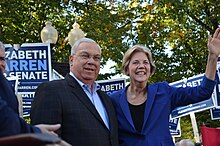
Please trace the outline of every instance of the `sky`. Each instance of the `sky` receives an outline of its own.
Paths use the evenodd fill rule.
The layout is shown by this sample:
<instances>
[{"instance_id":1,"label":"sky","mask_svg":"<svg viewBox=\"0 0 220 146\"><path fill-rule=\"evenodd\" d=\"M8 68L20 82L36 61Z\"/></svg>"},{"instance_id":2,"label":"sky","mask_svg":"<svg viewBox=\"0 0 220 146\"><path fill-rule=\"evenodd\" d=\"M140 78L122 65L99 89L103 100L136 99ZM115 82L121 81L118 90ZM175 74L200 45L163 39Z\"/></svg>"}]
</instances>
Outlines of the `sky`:
<instances>
[{"instance_id":1,"label":"sky","mask_svg":"<svg viewBox=\"0 0 220 146\"><path fill-rule=\"evenodd\" d=\"M100 69L100 73L103 74L107 73L114 72L114 69L111 69L112 66L116 64L114 61L110 60L108 61L107 61L106 65L102 68ZM125 78L129 78L128 77L122 74L120 74L113 76L111 79Z\"/></svg>"}]
</instances>

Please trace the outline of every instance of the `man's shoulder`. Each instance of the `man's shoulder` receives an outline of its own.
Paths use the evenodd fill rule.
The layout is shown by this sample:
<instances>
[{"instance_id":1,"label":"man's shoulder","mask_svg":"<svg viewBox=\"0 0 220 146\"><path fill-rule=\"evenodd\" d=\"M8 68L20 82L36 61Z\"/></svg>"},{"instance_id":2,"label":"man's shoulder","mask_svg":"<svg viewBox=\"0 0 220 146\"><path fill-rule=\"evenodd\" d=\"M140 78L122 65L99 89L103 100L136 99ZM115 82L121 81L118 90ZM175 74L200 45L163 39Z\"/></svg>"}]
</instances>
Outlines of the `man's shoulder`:
<instances>
[{"instance_id":1,"label":"man's shoulder","mask_svg":"<svg viewBox=\"0 0 220 146\"><path fill-rule=\"evenodd\" d=\"M56 86L60 87L60 88L64 86L65 82L66 82L65 79L58 79L60 80L55 80L43 82L38 86L43 87L52 87Z\"/></svg>"}]
</instances>

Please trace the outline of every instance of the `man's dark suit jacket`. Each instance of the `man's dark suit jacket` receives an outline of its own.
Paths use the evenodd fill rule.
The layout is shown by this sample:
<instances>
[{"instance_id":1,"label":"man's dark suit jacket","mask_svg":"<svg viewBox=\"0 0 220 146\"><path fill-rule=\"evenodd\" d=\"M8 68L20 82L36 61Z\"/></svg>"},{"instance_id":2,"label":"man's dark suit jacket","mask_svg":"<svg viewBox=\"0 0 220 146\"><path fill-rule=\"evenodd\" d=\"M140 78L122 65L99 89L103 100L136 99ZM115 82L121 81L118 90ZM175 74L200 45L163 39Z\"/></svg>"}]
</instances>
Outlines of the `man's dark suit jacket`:
<instances>
[{"instance_id":1,"label":"man's dark suit jacket","mask_svg":"<svg viewBox=\"0 0 220 146\"><path fill-rule=\"evenodd\" d=\"M26 123L23 119L19 117L18 107L18 103L17 98L12 88L12 87L5 77L3 75L1 69L0 70L0 137L7 136L24 133L39 133L40 131L40 129L36 127L30 125Z\"/></svg>"},{"instance_id":2,"label":"man's dark suit jacket","mask_svg":"<svg viewBox=\"0 0 220 146\"><path fill-rule=\"evenodd\" d=\"M74 146L118 146L118 136L117 121L115 111L110 99L103 91L99 90L98 93L106 109L109 119L110 130L107 128L98 113L94 106L81 87L77 81L73 77L68 74L63 80L57 80L43 83L37 88L34 99L32 103L31 114L31 121L33 124L44 123L51 124L60 123L61 127L58 132L58 133L61 138Z\"/></svg>"}]
</instances>

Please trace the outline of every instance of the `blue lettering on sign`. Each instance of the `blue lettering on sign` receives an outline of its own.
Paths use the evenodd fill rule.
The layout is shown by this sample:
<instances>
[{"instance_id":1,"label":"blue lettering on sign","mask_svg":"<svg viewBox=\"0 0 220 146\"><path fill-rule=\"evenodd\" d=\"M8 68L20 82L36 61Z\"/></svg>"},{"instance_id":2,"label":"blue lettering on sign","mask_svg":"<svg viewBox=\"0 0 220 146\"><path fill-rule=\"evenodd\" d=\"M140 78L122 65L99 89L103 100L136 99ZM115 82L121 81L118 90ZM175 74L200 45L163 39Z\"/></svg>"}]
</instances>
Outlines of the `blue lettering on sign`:
<instances>
[{"instance_id":1,"label":"blue lettering on sign","mask_svg":"<svg viewBox=\"0 0 220 146\"><path fill-rule=\"evenodd\" d=\"M13 50L9 50L11 51L6 51L5 54L5 58L10 59L8 60L23 59L27 59L25 60L32 59L45 59L47 58L47 54L46 50L19 50L17 51Z\"/></svg>"},{"instance_id":2,"label":"blue lettering on sign","mask_svg":"<svg viewBox=\"0 0 220 146\"><path fill-rule=\"evenodd\" d=\"M19 81L18 90L19 93L26 93L35 92L35 90L40 83L46 81L50 80L51 74L51 67L50 58L51 60L50 51L50 46L49 44L37 43L32 43L30 44L24 44L17 50L12 47L7 47L5 48L6 68L5 75L6 77L17 76Z\"/></svg>"},{"instance_id":3,"label":"blue lettering on sign","mask_svg":"<svg viewBox=\"0 0 220 146\"><path fill-rule=\"evenodd\" d=\"M47 60L10 60L9 64L6 64L6 69L7 73L9 70L10 72L13 71L29 71L27 70L36 71L43 71L47 70Z\"/></svg>"},{"instance_id":4,"label":"blue lettering on sign","mask_svg":"<svg viewBox=\"0 0 220 146\"><path fill-rule=\"evenodd\" d=\"M101 90L108 94L108 95L113 93L114 92L119 90L125 87L125 79L120 79L116 80L110 80L102 81L98 81L98 83L101 87Z\"/></svg>"}]
</instances>

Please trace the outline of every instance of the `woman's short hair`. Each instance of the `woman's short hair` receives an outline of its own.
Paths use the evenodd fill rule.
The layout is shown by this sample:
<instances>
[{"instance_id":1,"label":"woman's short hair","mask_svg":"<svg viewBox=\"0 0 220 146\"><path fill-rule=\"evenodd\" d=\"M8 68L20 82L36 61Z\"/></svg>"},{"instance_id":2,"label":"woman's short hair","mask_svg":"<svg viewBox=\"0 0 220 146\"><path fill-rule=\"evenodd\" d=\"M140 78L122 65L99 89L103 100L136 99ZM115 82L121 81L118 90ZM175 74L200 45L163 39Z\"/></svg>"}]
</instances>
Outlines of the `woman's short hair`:
<instances>
[{"instance_id":1,"label":"woman's short hair","mask_svg":"<svg viewBox=\"0 0 220 146\"><path fill-rule=\"evenodd\" d=\"M98 43L93 40L89 38L82 38L78 40L74 43L74 44L71 49L71 55L74 55L76 52L80 44L83 42L96 43L97 45L100 49L101 52L101 48L98 44Z\"/></svg>"},{"instance_id":2,"label":"woman's short hair","mask_svg":"<svg viewBox=\"0 0 220 146\"><path fill-rule=\"evenodd\" d=\"M151 75L153 75L154 74L156 70L156 66L153 61L152 54L149 48L148 48L143 45L137 44L139 45L136 45L128 49L124 55L122 63L122 70L125 75L128 75L128 67L131 59L134 54L134 53L138 52L142 52L146 54L150 63L151 67Z\"/></svg>"}]
</instances>

